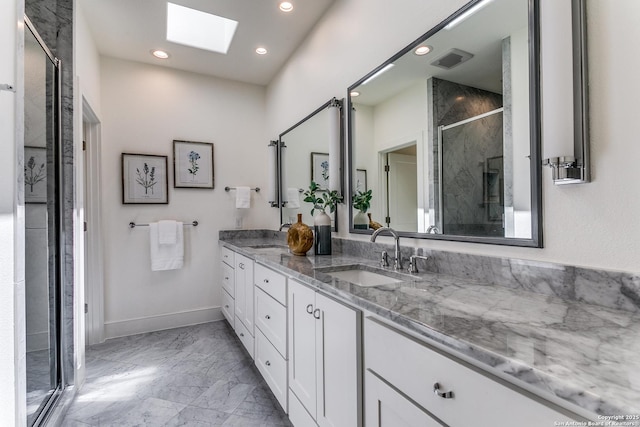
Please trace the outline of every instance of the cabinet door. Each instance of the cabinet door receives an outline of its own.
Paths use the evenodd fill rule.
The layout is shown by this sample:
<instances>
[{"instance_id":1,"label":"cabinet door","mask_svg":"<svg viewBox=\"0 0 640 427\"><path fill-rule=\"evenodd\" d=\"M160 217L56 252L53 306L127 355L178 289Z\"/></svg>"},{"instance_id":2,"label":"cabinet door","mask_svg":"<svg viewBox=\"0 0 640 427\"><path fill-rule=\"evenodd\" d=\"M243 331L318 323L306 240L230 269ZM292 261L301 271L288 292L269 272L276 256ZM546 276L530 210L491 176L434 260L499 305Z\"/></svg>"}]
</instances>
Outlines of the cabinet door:
<instances>
[{"instance_id":1,"label":"cabinet door","mask_svg":"<svg viewBox=\"0 0 640 427\"><path fill-rule=\"evenodd\" d=\"M417 406L400 394L393 388L382 381L368 370L365 376L365 394L366 398L365 413L365 427L440 427L443 425L434 420L429 414Z\"/></svg>"},{"instance_id":2,"label":"cabinet door","mask_svg":"<svg viewBox=\"0 0 640 427\"><path fill-rule=\"evenodd\" d=\"M313 315L315 308L315 291L292 280L289 280L288 295L288 315L289 327L288 334L289 356L289 387L301 403L315 420L316 415L316 320Z\"/></svg>"},{"instance_id":3,"label":"cabinet door","mask_svg":"<svg viewBox=\"0 0 640 427\"><path fill-rule=\"evenodd\" d=\"M358 426L360 418L358 386L360 378L360 365L359 361L360 347L360 312L320 294L316 294L316 308L313 315L316 320L317 399L317 413L316 420L321 427Z\"/></svg>"},{"instance_id":4,"label":"cabinet door","mask_svg":"<svg viewBox=\"0 0 640 427\"><path fill-rule=\"evenodd\" d=\"M253 335L253 321L254 317L253 312L253 260L235 253L235 314L244 325L249 332Z\"/></svg>"}]
</instances>

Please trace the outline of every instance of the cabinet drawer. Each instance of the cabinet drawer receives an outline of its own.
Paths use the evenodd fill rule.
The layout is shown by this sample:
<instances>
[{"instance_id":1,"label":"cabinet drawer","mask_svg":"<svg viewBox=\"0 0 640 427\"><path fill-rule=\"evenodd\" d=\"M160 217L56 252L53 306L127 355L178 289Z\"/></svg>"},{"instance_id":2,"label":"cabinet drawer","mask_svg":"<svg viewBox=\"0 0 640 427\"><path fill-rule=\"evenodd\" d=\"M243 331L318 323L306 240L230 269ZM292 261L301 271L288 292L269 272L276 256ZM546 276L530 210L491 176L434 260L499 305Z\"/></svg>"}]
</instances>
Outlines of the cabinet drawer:
<instances>
[{"instance_id":1,"label":"cabinet drawer","mask_svg":"<svg viewBox=\"0 0 640 427\"><path fill-rule=\"evenodd\" d=\"M235 297L235 273L234 268L230 266L223 262L221 265L222 267L222 285L223 289L227 291L227 292L231 297Z\"/></svg>"},{"instance_id":2,"label":"cabinet drawer","mask_svg":"<svg viewBox=\"0 0 640 427\"><path fill-rule=\"evenodd\" d=\"M255 279L255 284L280 303L285 306L287 305L286 298L287 293L286 282L286 277L270 269L256 263L254 275Z\"/></svg>"},{"instance_id":3,"label":"cabinet drawer","mask_svg":"<svg viewBox=\"0 0 640 427\"><path fill-rule=\"evenodd\" d=\"M235 329L238 336L243 345L249 353L252 359L254 359L254 339L252 335L248 331L244 325L236 315L235 317Z\"/></svg>"},{"instance_id":4,"label":"cabinet drawer","mask_svg":"<svg viewBox=\"0 0 640 427\"><path fill-rule=\"evenodd\" d=\"M223 289L222 292L222 312L224 316L234 329L234 321L235 319L234 314L235 310L234 305L234 299L229 295L227 291Z\"/></svg>"},{"instance_id":5,"label":"cabinet drawer","mask_svg":"<svg viewBox=\"0 0 640 427\"><path fill-rule=\"evenodd\" d=\"M555 422L572 420L569 417L556 411L534 399L518 392L444 355L423 343L368 318L365 323L365 367L379 375L428 411L452 427L474 425L504 425L506 420L518 420L518 426L533 426L554 425ZM437 395L434 390L437 383L441 392L453 392L452 398L444 398Z\"/></svg>"},{"instance_id":6,"label":"cabinet drawer","mask_svg":"<svg viewBox=\"0 0 640 427\"><path fill-rule=\"evenodd\" d=\"M258 329L255 339L255 364L269 386L278 401L284 410L287 411L287 365L285 360L264 335Z\"/></svg>"},{"instance_id":7,"label":"cabinet drawer","mask_svg":"<svg viewBox=\"0 0 640 427\"><path fill-rule=\"evenodd\" d=\"M287 321L287 315L286 308L277 301L271 297L260 288L255 288L255 310L256 316L255 323L264 335L285 359L287 355L286 351Z\"/></svg>"},{"instance_id":8,"label":"cabinet drawer","mask_svg":"<svg viewBox=\"0 0 640 427\"><path fill-rule=\"evenodd\" d=\"M221 259L222 261L230 266L234 266L234 257L235 253L229 249L225 247L220 247L220 253Z\"/></svg>"}]
</instances>

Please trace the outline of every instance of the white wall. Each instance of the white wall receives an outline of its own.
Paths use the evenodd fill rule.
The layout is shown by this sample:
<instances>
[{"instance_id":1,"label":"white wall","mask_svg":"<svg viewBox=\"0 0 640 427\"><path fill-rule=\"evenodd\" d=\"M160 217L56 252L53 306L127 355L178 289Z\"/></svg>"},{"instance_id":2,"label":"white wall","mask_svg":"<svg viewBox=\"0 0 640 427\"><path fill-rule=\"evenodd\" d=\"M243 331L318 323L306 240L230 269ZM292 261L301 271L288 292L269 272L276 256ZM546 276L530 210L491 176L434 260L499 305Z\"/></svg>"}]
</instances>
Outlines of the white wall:
<instances>
[{"instance_id":1,"label":"white wall","mask_svg":"<svg viewBox=\"0 0 640 427\"><path fill-rule=\"evenodd\" d=\"M640 198L637 193L638 178L635 163L640 156L640 144L636 143L636 94L640 93L640 58L628 54L629 40L640 40L640 29L636 24L640 16L640 2L633 0L588 0L588 21L592 158L593 162L593 182L585 185L553 186L549 171L543 171L544 249L538 249L417 240L412 244L428 248L565 263L592 267L639 272L640 208ZM465 1L435 1L409 0L389 6L389 2L382 0L342 0L334 5L268 87L267 100L269 133L275 135L298 120L301 112L311 111L331 96L345 97L347 87L461 6ZM346 224L348 219L345 207L340 206L340 224ZM348 237L348 230L341 226L339 235Z\"/></svg>"},{"instance_id":2,"label":"white wall","mask_svg":"<svg viewBox=\"0 0 640 427\"><path fill-rule=\"evenodd\" d=\"M102 125L102 165L105 268L105 320L107 337L163 328L220 318L221 297L219 284L217 236L219 229L234 229L236 216L242 215L245 228L273 228L278 221L277 210L268 207L265 191L258 193L252 192L252 208L239 213L235 207L234 192L225 193L224 186L265 186L267 173L266 157L268 140L265 136L264 87L233 82L161 67L101 57ZM169 205L122 205L121 200L121 156L122 152L165 155L169 156ZM180 270L151 272L149 256L149 228L128 229L128 222L149 223L160 219L199 220L199 227L185 227L185 266ZM215 189L173 189L173 139L214 143L214 161Z\"/></svg>"},{"instance_id":3,"label":"white wall","mask_svg":"<svg viewBox=\"0 0 640 427\"><path fill-rule=\"evenodd\" d=\"M83 2L76 2L75 15L75 32L74 45L75 51L74 64L78 78L79 86L80 96L84 97L91 106L95 114L99 117L101 116L101 94L100 57L83 12Z\"/></svg>"},{"instance_id":4,"label":"white wall","mask_svg":"<svg viewBox=\"0 0 640 427\"><path fill-rule=\"evenodd\" d=\"M23 98L24 94L23 81L23 25L24 4L22 0L3 1L0 20L0 84L10 84L16 88L16 93L0 90L0 195L0 294L0 397L0 420L7 425L24 425L26 421L25 331L24 266L24 232L23 169Z\"/></svg>"}]
</instances>

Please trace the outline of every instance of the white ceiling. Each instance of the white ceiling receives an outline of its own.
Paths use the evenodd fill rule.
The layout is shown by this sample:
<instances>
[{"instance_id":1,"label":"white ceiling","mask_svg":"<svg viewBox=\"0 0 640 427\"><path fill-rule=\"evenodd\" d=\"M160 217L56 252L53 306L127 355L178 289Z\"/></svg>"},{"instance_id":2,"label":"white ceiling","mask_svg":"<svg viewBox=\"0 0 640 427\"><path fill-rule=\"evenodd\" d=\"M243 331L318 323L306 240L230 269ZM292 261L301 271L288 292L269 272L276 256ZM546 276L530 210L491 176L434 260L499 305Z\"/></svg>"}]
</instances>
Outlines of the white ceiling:
<instances>
[{"instance_id":1,"label":"white ceiling","mask_svg":"<svg viewBox=\"0 0 640 427\"><path fill-rule=\"evenodd\" d=\"M158 0L78 0L100 54L107 56L169 67L228 79L262 85L268 84L322 16L334 0L292 0L294 7L293 12L283 13L278 9L279 0L170 0L173 3L232 19L239 22L234 38L226 55L180 45L166 41L166 1ZM149 53L153 49L162 49L170 53L170 59L158 60ZM268 55L257 55L254 50L260 46L268 48Z\"/></svg>"}]
</instances>

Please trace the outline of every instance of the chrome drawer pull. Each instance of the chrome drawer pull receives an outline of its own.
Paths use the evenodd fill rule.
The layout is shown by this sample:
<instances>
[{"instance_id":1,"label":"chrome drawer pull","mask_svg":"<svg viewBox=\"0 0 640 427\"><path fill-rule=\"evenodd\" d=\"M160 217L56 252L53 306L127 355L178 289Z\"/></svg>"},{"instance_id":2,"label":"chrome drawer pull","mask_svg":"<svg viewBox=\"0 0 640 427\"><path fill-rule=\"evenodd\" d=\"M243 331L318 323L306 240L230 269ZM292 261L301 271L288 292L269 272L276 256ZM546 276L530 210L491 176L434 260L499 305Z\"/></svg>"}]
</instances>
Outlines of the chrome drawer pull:
<instances>
[{"instance_id":1,"label":"chrome drawer pull","mask_svg":"<svg viewBox=\"0 0 640 427\"><path fill-rule=\"evenodd\" d=\"M226 277L223 279L228 280L229 280L229 277Z\"/></svg>"},{"instance_id":2,"label":"chrome drawer pull","mask_svg":"<svg viewBox=\"0 0 640 427\"><path fill-rule=\"evenodd\" d=\"M269 320L271 317L270 315L265 315L265 319Z\"/></svg>"},{"instance_id":3,"label":"chrome drawer pull","mask_svg":"<svg viewBox=\"0 0 640 427\"><path fill-rule=\"evenodd\" d=\"M265 363L266 366L270 366L271 365L270 361L267 360Z\"/></svg>"},{"instance_id":4,"label":"chrome drawer pull","mask_svg":"<svg viewBox=\"0 0 640 427\"><path fill-rule=\"evenodd\" d=\"M225 305L225 309L226 307L228 310L229 306L230 305Z\"/></svg>"},{"instance_id":5,"label":"chrome drawer pull","mask_svg":"<svg viewBox=\"0 0 640 427\"><path fill-rule=\"evenodd\" d=\"M315 309L313 313L314 318L316 319L320 319L320 311L319 309Z\"/></svg>"},{"instance_id":6,"label":"chrome drawer pull","mask_svg":"<svg viewBox=\"0 0 640 427\"><path fill-rule=\"evenodd\" d=\"M438 396L445 399L453 398L454 396L452 391L444 392L440 391L440 387L439 383L435 383L433 387L434 387L433 392Z\"/></svg>"},{"instance_id":7,"label":"chrome drawer pull","mask_svg":"<svg viewBox=\"0 0 640 427\"><path fill-rule=\"evenodd\" d=\"M264 279L263 282L268 284L269 282L269 280L268 279Z\"/></svg>"},{"instance_id":8,"label":"chrome drawer pull","mask_svg":"<svg viewBox=\"0 0 640 427\"><path fill-rule=\"evenodd\" d=\"M240 335L240 337L244 337L244 334L242 332L238 335Z\"/></svg>"},{"instance_id":9,"label":"chrome drawer pull","mask_svg":"<svg viewBox=\"0 0 640 427\"><path fill-rule=\"evenodd\" d=\"M314 305L310 304L306 307L306 310L308 314L312 314L313 312L313 306Z\"/></svg>"}]
</instances>

